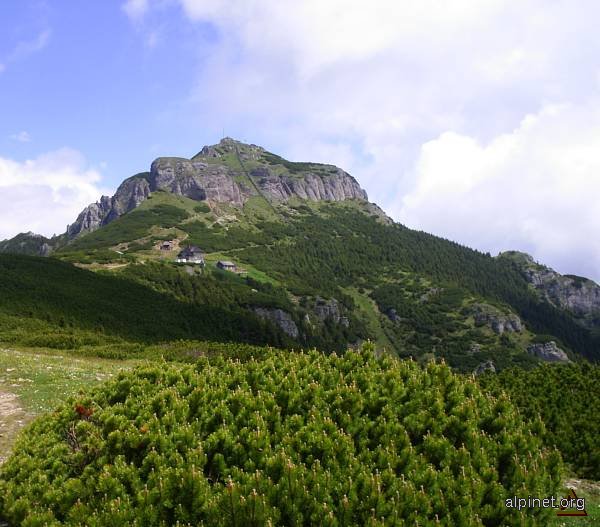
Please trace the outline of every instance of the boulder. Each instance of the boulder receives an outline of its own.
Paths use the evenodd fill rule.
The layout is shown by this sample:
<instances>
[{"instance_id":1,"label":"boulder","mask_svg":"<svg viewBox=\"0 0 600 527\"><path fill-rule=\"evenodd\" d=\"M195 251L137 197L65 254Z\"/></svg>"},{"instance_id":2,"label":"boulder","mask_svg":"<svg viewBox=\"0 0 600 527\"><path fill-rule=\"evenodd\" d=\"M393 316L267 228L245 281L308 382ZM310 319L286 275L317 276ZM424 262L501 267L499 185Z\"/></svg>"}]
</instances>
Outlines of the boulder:
<instances>
[{"instance_id":1,"label":"boulder","mask_svg":"<svg viewBox=\"0 0 600 527\"><path fill-rule=\"evenodd\" d=\"M488 360L486 361L481 363L477 366L473 372L476 375L480 375L487 371L494 373L496 372L496 368L493 361L492 360Z\"/></svg>"}]
</instances>

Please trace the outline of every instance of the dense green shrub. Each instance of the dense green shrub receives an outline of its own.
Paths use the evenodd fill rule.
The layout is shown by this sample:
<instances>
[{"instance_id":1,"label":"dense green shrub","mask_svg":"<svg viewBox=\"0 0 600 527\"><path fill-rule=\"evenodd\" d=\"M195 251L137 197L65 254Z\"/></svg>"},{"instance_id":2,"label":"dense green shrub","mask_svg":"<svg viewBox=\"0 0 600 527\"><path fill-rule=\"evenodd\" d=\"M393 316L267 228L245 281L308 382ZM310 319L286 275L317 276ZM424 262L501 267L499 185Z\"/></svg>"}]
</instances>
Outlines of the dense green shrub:
<instances>
[{"instance_id":1,"label":"dense green shrub","mask_svg":"<svg viewBox=\"0 0 600 527\"><path fill-rule=\"evenodd\" d=\"M595 479L600 479L600 391L600 366L587 364L544 365L528 371L517 368L506 370L497 375L483 375L479 380L483 387L497 394L505 390L525 416L530 419L535 419L540 415L545 424L546 430L542 437L545 443L550 446L556 446L561 452L565 461L569 463L571 470L579 476Z\"/></svg>"},{"instance_id":2,"label":"dense green shrub","mask_svg":"<svg viewBox=\"0 0 600 527\"><path fill-rule=\"evenodd\" d=\"M103 248L138 239L147 235L152 227L156 226L164 228L174 227L187 218L189 214L184 209L168 204L159 204L151 208L145 209L136 209L118 218L97 230L81 236L62 249L62 253L81 250Z\"/></svg>"},{"instance_id":3,"label":"dense green shrub","mask_svg":"<svg viewBox=\"0 0 600 527\"><path fill-rule=\"evenodd\" d=\"M0 471L0 515L16 525L228 525L232 526L293 525L545 525L547 510L517 511L504 507L506 497L554 494L559 483L560 460L557 452L543 451L536 435L541 432L541 422L525 426L506 397L492 398L483 395L475 381L454 376L447 366L431 364L424 370L414 363L375 358L371 349L338 355L268 353L260 360L202 359L194 366L147 366L113 380L34 422L20 437L13 454Z\"/></svg>"},{"instance_id":4,"label":"dense green shrub","mask_svg":"<svg viewBox=\"0 0 600 527\"><path fill-rule=\"evenodd\" d=\"M121 275L94 273L51 258L40 258L17 255L0 255L0 314L11 318L22 317L24 326L31 318L45 322L42 332L26 333L20 343L61 348L78 345L78 338L67 335L61 325L107 337L116 337L131 341L154 343L177 339L195 339L219 341L238 341L259 344L269 344L284 347L293 343L279 328L261 319L251 312L231 303L227 305L191 303L172 293L161 292ZM13 340L17 333L0 325L0 340ZM181 283L191 287L190 279ZM177 292L176 282L170 287ZM57 334L48 336L48 329ZM174 276L182 274L174 271Z\"/></svg>"}]
</instances>

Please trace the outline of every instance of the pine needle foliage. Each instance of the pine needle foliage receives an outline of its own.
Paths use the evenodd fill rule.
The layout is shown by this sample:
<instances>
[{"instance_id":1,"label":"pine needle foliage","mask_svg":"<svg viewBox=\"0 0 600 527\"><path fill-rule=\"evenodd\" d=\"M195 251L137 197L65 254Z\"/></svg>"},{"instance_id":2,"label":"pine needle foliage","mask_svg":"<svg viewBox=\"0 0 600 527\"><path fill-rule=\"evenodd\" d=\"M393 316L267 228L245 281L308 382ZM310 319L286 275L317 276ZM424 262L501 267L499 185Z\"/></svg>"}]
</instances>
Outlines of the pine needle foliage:
<instances>
[{"instance_id":1,"label":"pine needle foliage","mask_svg":"<svg viewBox=\"0 0 600 527\"><path fill-rule=\"evenodd\" d=\"M22 435L13 454L0 471L0 515L16 525L162 526L175 525L254 526L273 525L395 525L462 525L467 526L546 525L548 510L517 511L504 507L504 500L514 495L552 495L558 488L561 465L558 453L544 449L536 437L544 426L538 421L526 426L507 398L485 396L475 381L454 375L447 366L431 363L424 369L413 362L376 357L370 344L358 352L350 351L342 356L311 353L267 352L259 359L200 359L196 365L147 365L67 402L58 410L35 421Z\"/></svg>"},{"instance_id":2,"label":"pine needle foliage","mask_svg":"<svg viewBox=\"0 0 600 527\"><path fill-rule=\"evenodd\" d=\"M587 363L559 365L546 364L528 371L517 368L506 369L497 375L486 374L479 378L480 384L495 395L503 391L509 394L513 402L528 419L535 419L541 416L545 425L544 443L559 448L565 461L570 465L571 471L581 477L600 480L600 422L598 418L600 414L600 366Z\"/></svg>"}]
</instances>

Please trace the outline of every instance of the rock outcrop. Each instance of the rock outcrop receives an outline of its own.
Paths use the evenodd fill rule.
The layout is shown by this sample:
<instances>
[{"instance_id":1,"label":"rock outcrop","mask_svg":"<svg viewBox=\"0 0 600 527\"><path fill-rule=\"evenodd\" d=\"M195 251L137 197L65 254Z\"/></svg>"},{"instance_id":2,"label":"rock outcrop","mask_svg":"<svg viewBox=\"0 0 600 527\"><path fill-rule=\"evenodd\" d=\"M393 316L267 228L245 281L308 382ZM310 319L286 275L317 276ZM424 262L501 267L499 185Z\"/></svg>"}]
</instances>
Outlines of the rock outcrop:
<instances>
[{"instance_id":1,"label":"rock outcrop","mask_svg":"<svg viewBox=\"0 0 600 527\"><path fill-rule=\"evenodd\" d=\"M279 327L284 332L294 339L299 337L299 329L289 313L278 308L272 308L256 307L252 310L260 317L271 322Z\"/></svg>"},{"instance_id":2,"label":"rock outcrop","mask_svg":"<svg viewBox=\"0 0 600 527\"><path fill-rule=\"evenodd\" d=\"M523 328L522 322L518 316L513 314L505 314L493 306L486 304L475 304L472 309L472 314L476 325L481 326L486 325L491 328L494 333L500 335L506 332L521 332Z\"/></svg>"},{"instance_id":3,"label":"rock outcrop","mask_svg":"<svg viewBox=\"0 0 600 527\"><path fill-rule=\"evenodd\" d=\"M329 300L326 300L320 297L317 297L313 309L318 319L324 322L329 319L333 321L336 324L340 324L345 327L349 327L349 319L345 316L342 315L339 303L334 297Z\"/></svg>"},{"instance_id":4,"label":"rock outcrop","mask_svg":"<svg viewBox=\"0 0 600 527\"><path fill-rule=\"evenodd\" d=\"M527 352L532 355L539 358L544 361L551 362L560 362L564 363L570 361L566 353L555 344L554 340L546 343L534 343L527 348Z\"/></svg>"},{"instance_id":5,"label":"rock outcrop","mask_svg":"<svg viewBox=\"0 0 600 527\"><path fill-rule=\"evenodd\" d=\"M508 258L517 265L525 278L538 292L544 298L556 307L570 311L581 325L589 329L600 328L600 286L593 281L586 278L572 275L563 275L546 266L537 263L530 255L515 251L501 253L500 257Z\"/></svg>"},{"instance_id":6,"label":"rock outcrop","mask_svg":"<svg viewBox=\"0 0 600 527\"><path fill-rule=\"evenodd\" d=\"M276 174L267 167L261 167L250 171L249 173L262 193L274 200L286 201L294 196L307 200L318 201L322 200L341 201L348 199L358 199L367 200L367 194L359 185L354 178L339 168L334 167L327 173L322 173L307 171L300 177Z\"/></svg>"},{"instance_id":7,"label":"rock outcrop","mask_svg":"<svg viewBox=\"0 0 600 527\"><path fill-rule=\"evenodd\" d=\"M72 238L86 232L91 232L139 206L151 193L150 184L148 180L148 173L142 173L127 179L119 186L113 197L103 196L99 201L88 206L81 212L73 224L67 226L67 237Z\"/></svg>"},{"instance_id":8,"label":"rock outcrop","mask_svg":"<svg viewBox=\"0 0 600 527\"><path fill-rule=\"evenodd\" d=\"M477 366L475 370L472 372L476 375L480 375L487 371L494 373L496 372L496 368L494 363L492 360L488 360L484 362L483 362Z\"/></svg>"},{"instance_id":9,"label":"rock outcrop","mask_svg":"<svg viewBox=\"0 0 600 527\"><path fill-rule=\"evenodd\" d=\"M161 157L154 161L149 172L136 175L124 181L112 197L104 196L96 203L90 205L80 213L75 222L67 227L67 237L73 238L83 233L93 231L135 208L153 192L161 190L196 200L207 200L241 207L250 197L259 195L271 202L285 202L293 197L316 201L323 200L340 201L350 199L368 200L367 194L352 176L335 166L312 163L291 163L274 155L255 145L247 145L226 137L218 145L206 146L192 159L173 157ZM379 208L373 205L372 212L384 221L391 221Z\"/></svg>"},{"instance_id":10,"label":"rock outcrop","mask_svg":"<svg viewBox=\"0 0 600 527\"><path fill-rule=\"evenodd\" d=\"M55 239L49 239L41 235L30 232L25 233L20 233L13 238L8 240L0 241L0 253L22 254L36 256L49 256L54 249L53 243Z\"/></svg>"}]
</instances>

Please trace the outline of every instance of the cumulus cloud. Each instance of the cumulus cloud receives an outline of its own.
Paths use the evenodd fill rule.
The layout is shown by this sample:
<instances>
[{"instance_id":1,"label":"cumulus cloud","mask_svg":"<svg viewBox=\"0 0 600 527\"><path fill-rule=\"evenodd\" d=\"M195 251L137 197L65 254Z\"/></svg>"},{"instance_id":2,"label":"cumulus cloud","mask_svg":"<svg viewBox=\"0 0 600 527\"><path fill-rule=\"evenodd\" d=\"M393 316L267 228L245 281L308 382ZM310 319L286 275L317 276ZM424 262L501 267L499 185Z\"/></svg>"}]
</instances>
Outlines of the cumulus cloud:
<instances>
[{"instance_id":1,"label":"cumulus cloud","mask_svg":"<svg viewBox=\"0 0 600 527\"><path fill-rule=\"evenodd\" d=\"M485 169L499 170L489 156L502 156L503 141L525 141L527 114L544 121L552 107L563 117L579 108L590 108L600 86L597 58L600 54L600 40L596 27L600 6L591 0L581 2L530 0L459 0L454 2L397 0L381 0L370 3L358 0L248 0L240 3L223 0L178 0L183 13L193 23L214 28L212 32L199 32L197 81L188 101L180 105L183 119L195 111L203 127L219 134L223 125L230 134L261 144L297 160L332 161L342 165L357 177L372 199L414 228L426 225L426 192L440 192L444 181L422 183L428 149L439 149L457 143L453 167L461 162L474 173L452 181L457 188L479 188L471 178L483 178ZM560 250L544 248L548 230L542 228L548 215L540 200L531 200L521 220L523 236L516 236L513 221L488 231L488 238L459 236L463 223L457 224L453 236L483 248L513 243L515 248L529 248L535 256L563 270L575 272L582 268ZM587 230L581 237L576 233L593 225L581 219L584 212L578 209L563 217L562 232L573 232L573 239L593 238L595 232ZM526 164L541 161L521 156L521 185L530 190L538 183L535 167ZM531 133L526 136L556 147L561 141L557 124L553 137ZM598 122L596 114L579 117L588 130ZM574 254L589 254L589 245L570 244ZM508 185L497 198L511 203L514 197ZM149 10L166 3L161 0L148 3ZM587 186L598 174L587 172ZM570 171L561 173L563 181L573 176ZM559 168L552 169L553 178L559 179ZM424 204L423 215L417 209L417 203ZM432 221L430 230L438 232L436 224ZM556 184L546 191L558 191Z\"/></svg>"},{"instance_id":2,"label":"cumulus cloud","mask_svg":"<svg viewBox=\"0 0 600 527\"><path fill-rule=\"evenodd\" d=\"M102 193L100 172L88 166L83 156L77 151L65 148L42 155L35 159L22 162L0 157L0 239L11 237L20 232L31 231L48 236L58 233L64 232L67 224L73 221L79 212L90 203L96 201Z\"/></svg>"},{"instance_id":3,"label":"cumulus cloud","mask_svg":"<svg viewBox=\"0 0 600 527\"><path fill-rule=\"evenodd\" d=\"M494 253L504 250L520 248L529 252L542 262L555 262L560 271L589 276L600 282L600 219L598 209L600 190L600 101L585 106L565 105L544 107L539 113L526 116L515 130L483 143L470 136L447 132L422 145L415 169L416 185L394 212L403 222L463 243Z\"/></svg>"}]
</instances>

